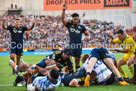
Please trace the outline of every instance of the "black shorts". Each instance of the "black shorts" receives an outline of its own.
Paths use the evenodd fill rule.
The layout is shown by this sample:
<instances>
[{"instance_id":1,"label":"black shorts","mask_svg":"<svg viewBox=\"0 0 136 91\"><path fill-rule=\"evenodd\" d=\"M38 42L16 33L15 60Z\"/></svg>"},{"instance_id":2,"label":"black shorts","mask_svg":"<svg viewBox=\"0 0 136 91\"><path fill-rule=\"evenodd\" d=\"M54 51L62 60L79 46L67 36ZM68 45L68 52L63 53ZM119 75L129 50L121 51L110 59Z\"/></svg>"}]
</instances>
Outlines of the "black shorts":
<instances>
[{"instance_id":1,"label":"black shorts","mask_svg":"<svg viewBox=\"0 0 136 91\"><path fill-rule=\"evenodd\" d=\"M99 60L103 60L105 58L111 58L111 57L107 49L102 47L98 48L94 48L91 52L91 54L90 58L93 57L97 58Z\"/></svg>"},{"instance_id":2,"label":"black shorts","mask_svg":"<svg viewBox=\"0 0 136 91\"><path fill-rule=\"evenodd\" d=\"M18 44L14 42L12 43L11 44L10 49L10 53L15 53L17 55L22 56L23 54L23 44L22 43L18 43Z\"/></svg>"}]
</instances>

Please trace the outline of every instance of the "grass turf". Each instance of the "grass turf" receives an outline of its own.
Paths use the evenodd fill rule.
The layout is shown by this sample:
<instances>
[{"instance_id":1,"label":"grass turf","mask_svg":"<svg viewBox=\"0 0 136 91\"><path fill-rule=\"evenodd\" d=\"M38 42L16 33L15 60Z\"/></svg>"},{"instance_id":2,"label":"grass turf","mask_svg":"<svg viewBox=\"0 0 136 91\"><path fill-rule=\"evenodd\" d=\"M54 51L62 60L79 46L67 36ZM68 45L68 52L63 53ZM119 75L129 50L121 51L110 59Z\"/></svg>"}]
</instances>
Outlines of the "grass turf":
<instances>
[{"instance_id":1,"label":"grass turf","mask_svg":"<svg viewBox=\"0 0 136 91\"><path fill-rule=\"evenodd\" d=\"M12 86L14 80L16 76L14 75L12 75L11 68L9 65L9 56L0 56L0 91L26 91L26 88L24 87L16 87ZM88 88L81 87L81 88L65 87L59 87L55 90L58 91L136 91L136 85L130 84L132 85L126 86L121 86L117 83L112 84L114 85L102 86L91 86ZM31 63L37 63L41 61L44 57L44 55L39 55L41 56L23 56L22 59L26 61L24 62ZM130 73L127 67L128 66L123 66L124 69L126 73L130 76ZM117 60L121 58L124 55L122 54L116 54L116 56Z\"/></svg>"}]
</instances>

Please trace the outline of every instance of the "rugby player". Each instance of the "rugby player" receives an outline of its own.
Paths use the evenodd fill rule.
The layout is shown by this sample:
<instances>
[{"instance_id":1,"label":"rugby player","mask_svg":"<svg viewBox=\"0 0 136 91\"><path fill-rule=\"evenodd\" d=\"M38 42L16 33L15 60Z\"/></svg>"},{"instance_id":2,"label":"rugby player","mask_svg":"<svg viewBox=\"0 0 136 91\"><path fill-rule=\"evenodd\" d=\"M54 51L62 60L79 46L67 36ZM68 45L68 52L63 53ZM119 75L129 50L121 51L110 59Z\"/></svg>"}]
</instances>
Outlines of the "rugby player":
<instances>
[{"instance_id":1,"label":"rugby player","mask_svg":"<svg viewBox=\"0 0 136 91\"><path fill-rule=\"evenodd\" d=\"M89 83L90 79L90 74L95 66L95 65L98 60L102 60L108 67L115 75L118 80L120 83L120 85L129 85L129 83L125 82L121 77L118 70L117 69L114 64L112 59L111 58L111 57L107 49L102 47L98 48L94 48L91 52L91 56L89 58L89 62L86 73L85 84L84 86L87 87L91 86L90 85L90 81Z\"/></svg>"},{"instance_id":2,"label":"rugby player","mask_svg":"<svg viewBox=\"0 0 136 91\"><path fill-rule=\"evenodd\" d=\"M27 90L30 91L54 91L60 84L61 80L59 76L59 72L55 69L51 69L50 71L43 69L37 66L34 67L40 72L42 70L46 71L45 72L45 75L47 76L36 77L33 81L32 79L31 70L27 70L29 74L29 76L27 78Z\"/></svg>"},{"instance_id":3,"label":"rugby player","mask_svg":"<svg viewBox=\"0 0 136 91\"><path fill-rule=\"evenodd\" d=\"M134 56L134 52L136 47L135 40L134 42L133 38L128 35L125 34L123 30L118 30L117 35L118 38L114 40L113 41L114 37L111 33L110 37L111 35L111 43L116 44L120 44L123 49L119 50L120 49L113 49L113 51L116 51L121 53L125 53L123 57L117 62L117 67L120 72L121 73L122 73L124 79L127 80L129 78L121 66L124 65L125 65L129 58ZM134 72L133 65L131 65L127 68L129 68L131 75L132 78L134 74Z\"/></svg>"},{"instance_id":4,"label":"rugby player","mask_svg":"<svg viewBox=\"0 0 136 91\"><path fill-rule=\"evenodd\" d=\"M20 59L23 54L23 36L24 32L28 30L32 30L34 26L36 21L34 20L36 19L33 20L31 25L30 26L30 27L25 26L21 26L20 20L19 19L15 19L14 26L10 25L9 26L5 26L5 21L6 21L5 17L2 17L2 28L10 31L11 35L10 51L10 59L14 61L15 61L14 59L16 54L16 63L18 66L20 63ZM13 69L13 74L15 74L15 73Z\"/></svg>"},{"instance_id":5,"label":"rugby player","mask_svg":"<svg viewBox=\"0 0 136 91\"><path fill-rule=\"evenodd\" d=\"M85 34L85 40L89 41L89 37L88 39L89 34L86 29L85 26L80 24L79 14L77 13L73 13L72 16L72 22L68 22L65 18L65 12L67 8L67 4L65 4L64 3L61 17L62 23L65 24L63 25L67 27L69 33L69 37L70 41L69 44L72 49L73 55L71 55L75 57L75 61L76 69L77 71L80 67L80 57L82 53L82 34Z\"/></svg>"}]
</instances>

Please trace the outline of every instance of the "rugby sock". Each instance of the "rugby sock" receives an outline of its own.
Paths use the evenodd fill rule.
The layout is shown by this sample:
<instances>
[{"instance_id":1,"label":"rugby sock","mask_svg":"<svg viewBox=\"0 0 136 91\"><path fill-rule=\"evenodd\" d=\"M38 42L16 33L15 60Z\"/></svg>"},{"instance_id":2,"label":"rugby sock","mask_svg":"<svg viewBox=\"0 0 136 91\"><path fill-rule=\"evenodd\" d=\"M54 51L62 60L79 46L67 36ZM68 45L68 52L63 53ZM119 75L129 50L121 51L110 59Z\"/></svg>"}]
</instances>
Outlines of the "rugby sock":
<instances>
[{"instance_id":1,"label":"rugby sock","mask_svg":"<svg viewBox=\"0 0 136 91\"><path fill-rule=\"evenodd\" d=\"M118 69L121 74L122 74L124 78L128 78L127 74L125 73L122 67L119 67Z\"/></svg>"},{"instance_id":2,"label":"rugby sock","mask_svg":"<svg viewBox=\"0 0 136 91\"><path fill-rule=\"evenodd\" d=\"M20 70L19 71L19 66L16 66L15 69L18 73Z\"/></svg>"},{"instance_id":3,"label":"rugby sock","mask_svg":"<svg viewBox=\"0 0 136 91\"><path fill-rule=\"evenodd\" d=\"M11 63L13 67L14 67L18 66L13 62Z\"/></svg>"},{"instance_id":4,"label":"rugby sock","mask_svg":"<svg viewBox=\"0 0 136 91\"><path fill-rule=\"evenodd\" d=\"M15 70L15 71L19 72L19 66L17 65L13 62L12 65Z\"/></svg>"},{"instance_id":5,"label":"rugby sock","mask_svg":"<svg viewBox=\"0 0 136 91\"><path fill-rule=\"evenodd\" d=\"M134 64L134 77L133 77L135 81L136 79L136 64Z\"/></svg>"},{"instance_id":6,"label":"rugby sock","mask_svg":"<svg viewBox=\"0 0 136 91\"><path fill-rule=\"evenodd\" d=\"M119 79L118 77L118 81L124 82L122 81L124 80L120 77Z\"/></svg>"},{"instance_id":7,"label":"rugby sock","mask_svg":"<svg viewBox=\"0 0 136 91\"><path fill-rule=\"evenodd\" d=\"M128 67L131 74L131 78L133 78L134 74L134 70L133 65L132 65Z\"/></svg>"}]
</instances>

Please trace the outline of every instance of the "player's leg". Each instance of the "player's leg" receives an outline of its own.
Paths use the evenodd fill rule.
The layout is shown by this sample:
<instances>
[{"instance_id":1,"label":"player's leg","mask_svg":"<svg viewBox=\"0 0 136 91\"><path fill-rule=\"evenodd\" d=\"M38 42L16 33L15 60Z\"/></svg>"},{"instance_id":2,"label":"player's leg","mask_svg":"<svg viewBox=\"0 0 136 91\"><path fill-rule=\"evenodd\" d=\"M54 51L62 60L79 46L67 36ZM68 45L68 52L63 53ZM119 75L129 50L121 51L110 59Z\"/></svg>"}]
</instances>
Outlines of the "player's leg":
<instances>
[{"instance_id":1,"label":"player's leg","mask_svg":"<svg viewBox=\"0 0 136 91\"><path fill-rule=\"evenodd\" d=\"M125 54L123 58L120 60L119 60L117 65L120 72L123 73L123 77L125 78L129 78L128 77L124 71L121 67L122 65L126 64L126 62L130 59L128 58L135 56L132 54L127 54L129 53ZM134 74L134 70L133 65L128 66L129 69L131 74L131 76L132 78Z\"/></svg>"},{"instance_id":2,"label":"player's leg","mask_svg":"<svg viewBox=\"0 0 136 91\"><path fill-rule=\"evenodd\" d=\"M129 65L131 66L128 66L128 68L131 74L131 78L133 78L134 74L134 69L133 65ZM134 56L133 52L132 54L129 54L129 55L126 62L130 59L128 58L134 57Z\"/></svg>"},{"instance_id":3,"label":"player's leg","mask_svg":"<svg viewBox=\"0 0 136 91\"><path fill-rule=\"evenodd\" d=\"M123 76L124 79L127 79L129 77L127 75L121 66L125 65L126 63L124 60L120 59L117 63L117 67L119 71Z\"/></svg>"},{"instance_id":4,"label":"player's leg","mask_svg":"<svg viewBox=\"0 0 136 91\"><path fill-rule=\"evenodd\" d=\"M10 53L10 59L14 61L15 63L15 53Z\"/></svg>"},{"instance_id":5,"label":"player's leg","mask_svg":"<svg viewBox=\"0 0 136 91\"><path fill-rule=\"evenodd\" d=\"M129 66L133 64L134 64L134 75L132 79L130 79L129 83L133 83L136 84L136 59L135 61L136 57L136 54L135 56L130 58L127 62L128 67Z\"/></svg>"},{"instance_id":6,"label":"player's leg","mask_svg":"<svg viewBox=\"0 0 136 91\"><path fill-rule=\"evenodd\" d=\"M75 55L74 53L75 57L75 61L76 71L78 71L80 67L80 58L82 53L82 49L75 49Z\"/></svg>"},{"instance_id":7,"label":"player's leg","mask_svg":"<svg viewBox=\"0 0 136 91\"><path fill-rule=\"evenodd\" d=\"M17 63L15 64L20 65L20 61L21 57L20 55L16 55L16 57Z\"/></svg>"},{"instance_id":8,"label":"player's leg","mask_svg":"<svg viewBox=\"0 0 136 91\"><path fill-rule=\"evenodd\" d=\"M75 64L76 70L77 72L80 67L80 58L76 57L75 58Z\"/></svg>"},{"instance_id":9,"label":"player's leg","mask_svg":"<svg viewBox=\"0 0 136 91\"><path fill-rule=\"evenodd\" d=\"M99 58L100 60L100 56L97 48L94 48L91 52L91 56L89 62L86 73L85 84L84 85L85 87L89 87L90 85L90 75L92 71L94 66L96 63Z\"/></svg>"},{"instance_id":10,"label":"player's leg","mask_svg":"<svg viewBox=\"0 0 136 91\"><path fill-rule=\"evenodd\" d=\"M10 59L14 61L15 63L15 59L16 49L15 44L11 42L10 51Z\"/></svg>"},{"instance_id":11,"label":"player's leg","mask_svg":"<svg viewBox=\"0 0 136 91\"><path fill-rule=\"evenodd\" d=\"M134 66L134 70L133 83L135 83L136 85L136 57L135 55Z\"/></svg>"},{"instance_id":12,"label":"player's leg","mask_svg":"<svg viewBox=\"0 0 136 91\"><path fill-rule=\"evenodd\" d=\"M11 66L14 70L16 72L22 72L27 70L31 65L26 64L16 65L14 61L12 60L9 61L9 62Z\"/></svg>"},{"instance_id":13,"label":"player's leg","mask_svg":"<svg viewBox=\"0 0 136 91\"><path fill-rule=\"evenodd\" d=\"M22 44L21 43L22 46L19 47L17 47L16 54L17 54L16 57L16 62L17 60L16 64L19 65L20 65L20 61L21 57L23 54L23 47L21 47L24 45Z\"/></svg>"},{"instance_id":14,"label":"player's leg","mask_svg":"<svg viewBox=\"0 0 136 91\"><path fill-rule=\"evenodd\" d=\"M113 60L110 55L107 49L105 48L101 48L103 47L99 48L99 50L98 50L100 55L103 60L106 65L107 63L108 68L112 70L112 71L118 79L120 81L120 85L130 85L126 82L122 80L124 79L122 79L118 70L115 65L114 66Z\"/></svg>"},{"instance_id":15,"label":"player's leg","mask_svg":"<svg viewBox=\"0 0 136 91\"><path fill-rule=\"evenodd\" d=\"M36 87L32 85L32 75L30 74L28 74L27 81L27 91L36 91L35 88Z\"/></svg>"}]
</instances>

